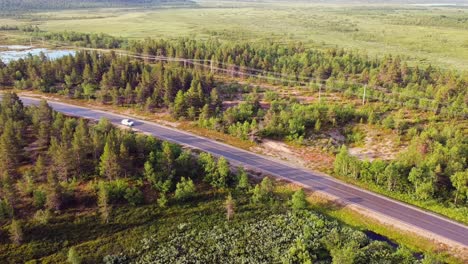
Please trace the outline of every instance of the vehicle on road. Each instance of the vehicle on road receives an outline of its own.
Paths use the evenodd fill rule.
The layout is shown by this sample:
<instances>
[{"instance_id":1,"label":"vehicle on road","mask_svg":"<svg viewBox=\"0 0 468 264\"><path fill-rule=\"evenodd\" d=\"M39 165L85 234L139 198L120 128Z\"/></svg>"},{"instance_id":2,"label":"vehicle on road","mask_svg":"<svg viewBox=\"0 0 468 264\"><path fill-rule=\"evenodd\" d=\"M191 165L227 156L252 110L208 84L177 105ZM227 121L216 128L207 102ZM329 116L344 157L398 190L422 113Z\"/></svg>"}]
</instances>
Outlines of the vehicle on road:
<instances>
[{"instance_id":1,"label":"vehicle on road","mask_svg":"<svg viewBox=\"0 0 468 264\"><path fill-rule=\"evenodd\" d=\"M121 122L121 124L126 126L131 127L134 125L134 122L129 119L123 119Z\"/></svg>"}]
</instances>

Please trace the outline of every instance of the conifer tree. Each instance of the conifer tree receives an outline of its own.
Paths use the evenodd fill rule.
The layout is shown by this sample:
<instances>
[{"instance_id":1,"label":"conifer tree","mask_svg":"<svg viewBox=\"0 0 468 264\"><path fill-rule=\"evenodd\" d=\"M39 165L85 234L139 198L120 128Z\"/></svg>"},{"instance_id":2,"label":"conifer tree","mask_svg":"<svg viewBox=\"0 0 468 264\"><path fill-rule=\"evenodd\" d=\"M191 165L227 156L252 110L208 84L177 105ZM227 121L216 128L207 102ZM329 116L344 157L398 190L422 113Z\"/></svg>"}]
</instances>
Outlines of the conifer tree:
<instances>
[{"instance_id":1,"label":"conifer tree","mask_svg":"<svg viewBox=\"0 0 468 264\"><path fill-rule=\"evenodd\" d=\"M104 182L100 182L98 192L98 206L100 215L102 222L107 224L109 222L112 209L111 205L109 203L109 191Z\"/></svg>"},{"instance_id":2,"label":"conifer tree","mask_svg":"<svg viewBox=\"0 0 468 264\"><path fill-rule=\"evenodd\" d=\"M75 248L76 247L71 247L68 252L67 261L72 264L81 264L82 262L82 261L78 253Z\"/></svg>"},{"instance_id":3,"label":"conifer tree","mask_svg":"<svg viewBox=\"0 0 468 264\"><path fill-rule=\"evenodd\" d=\"M303 189L298 189L293 195L291 201L291 205L293 210L296 211L301 210L307 208L307 202L305 193Z\"/></svg>"},{"instance_id":4,"label":"conifer tree","mask_svg":"<svg viewBox=\"0 0 468 264\"><path fill-rule=\"evenodd\" d=\"M238 179L237 188L241 190L248 190L250 189L250 185L248 175L244 168L239 166L237 174Z\"/></svg>"},{"instance_id":5,"label":"conifer tree","mask_svg":"<svg viewBox=\"0 0 468 264\"><path fill-rule=\"evenodd\" d=\"M10 174L14 172L20 159L21 152L22 148L21 143L18 139L18 136L15 130L13 121L10 118L4 125L3 133L0 137L0 171L5 171L10 173Z\"/></svg>"},{"instance_id":6,"label":"conifer tree","mask_svg":"<svg viewBox=\"0 0 468 264\"><path fill-rule=\"evenodd\" d=\"M106 177L111 180L116 178L120 175L121 169L115 145L116 144L114 136L108 136L106 142L103 153L100 158L99 171L100 175Z\"/></svg>"},{"instance_id":7,"label":"conifer tree","mask_svg":"<svg viewBox=\"0 0 468 264\"><path fill-rule=\"evenodd\" d=\"M22 243L24 239L24 236L21 222L15 219L13 219L10 225L10 229L9 230L10 234L10 238L13 243L18 245Z\"/></svg>"}]
</instances>

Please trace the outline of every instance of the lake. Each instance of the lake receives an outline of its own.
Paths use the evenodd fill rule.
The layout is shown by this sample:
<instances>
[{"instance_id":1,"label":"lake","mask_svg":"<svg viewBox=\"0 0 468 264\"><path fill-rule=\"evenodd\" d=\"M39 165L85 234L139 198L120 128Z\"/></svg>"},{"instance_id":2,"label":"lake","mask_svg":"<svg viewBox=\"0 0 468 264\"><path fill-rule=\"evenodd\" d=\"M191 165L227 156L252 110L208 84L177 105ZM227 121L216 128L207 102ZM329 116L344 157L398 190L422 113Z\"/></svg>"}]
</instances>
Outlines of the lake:
<instances>
[{"instance_id":1,"label":"lake","mask_svg":"<svg viewBox=\"0 0 468 264\"><path fill-rule=\"evenodd\" d=\"M36 48L28 46L16 45L12 45L8 46L0 46L0 60L6 63L17 60L21 58L26 58L30 54L34 56L39 55L42 51L48 58L52 60L60 58L69 55L74 55L76 52L72 50L55 50L44 48Z\"/></svg>"}]
</instances>

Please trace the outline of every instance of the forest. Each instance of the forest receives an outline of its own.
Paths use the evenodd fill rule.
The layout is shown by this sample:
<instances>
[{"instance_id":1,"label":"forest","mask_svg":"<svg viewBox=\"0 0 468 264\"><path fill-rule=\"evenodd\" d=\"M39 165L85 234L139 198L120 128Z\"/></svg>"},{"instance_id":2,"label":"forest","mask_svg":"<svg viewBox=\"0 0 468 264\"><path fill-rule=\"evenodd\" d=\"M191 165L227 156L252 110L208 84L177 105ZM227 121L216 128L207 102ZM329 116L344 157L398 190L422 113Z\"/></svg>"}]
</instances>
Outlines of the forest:
<instances>
[{"instance_id":1,"label":"forest","mask_svg":"<svg viewBox=\"0 0 468 264\"><path fill-rule=\"evenodd\" d=\"M1 185L0 214L1 230L0 259L5 263L17 263L35 259L42 262L95 263L165 263L183 259L201 263L216 263L227 261L258 263L271 262L294 263L311 263L317 261L324 263L386 263L416 262L416 255L405 247L395 248L385 242L371 240L362 232L348 227L320 214L311 212L303 190L285 193L278 191L276 182L265 176L261 182L250 179L243 168L233 169L223 157L218 159L207 153L196 153L173 144L112 126L106 119L95 122L65 116L52 110L45 100L33 107L25 107L15 93L4 93L0 105L0 120L4 125L0 130ZM78 237L69 224L86 226ZM179 210L184 210L185 214L176 213L178 220L164 220ZM426 255L424 261L436 261L438 256ZM255 241L268 239L260 248ZM133 224L133 233L125 232ZM48 229L58 231L44 234ZM175 253L174 247L183 247ZM138 249L130 251L130 246ZM111 237L107 243L105 237Z\"/></svg>"},{"instance_id":2,"label":"forest","mask_svg":"<svg viewBox=\"0 0 468 264\"><path fill-rule=\"evenodd\" d=\"M325 80L325 90L336 86L329 84L331 80L356 80L363 83L380 85L381 89L367 92L377 94L386 99L395 94L405 107L432 114L439 120L462 119L466 116L466 88L468 82L466 73L458 73L430 67L423 69L407 67L399 58L386 57L382 59L370 58L342 50L331 50L324 52L303 49L299 46L282 47L273 45L254 48L249 45L226 45L214 42L202 43L190 40L170 41L147 40L143 42L125 43L130 51L141 52L149 56L142 59L133 59L129 56L121 56L114 52L100 55L96 52L82 52L52 61L43 56L26 58L7 64L0 63L0 84L6 87L13 86L21 90L37 89L42 92L61 94L71 98L96 100L101 103L119 106L134 106L149 112L167 109L174 118L195 121L198 126L229 134L244 140L255 140L263 138L283 139L306 145L309 137L321 131L357 123L374 124L394 131L409 140L408 150L395 161L385 161L361 162L347 154L345 149L337 147L331 151L338 153L334 171L338 176L373 184L386 191L404 194L415 200L443 202L458 211L456 218L462 221L467 221L462 216L466 210L468 173L467 169L468 141L463 135L464 127L463 123L445 126L438 122L422 121L405 118L400 111L393 111L391 107L401 107L394 101L385 101L385 108L380 104L371 104L357 108L351 103L315 102L304 104L291 97L280 97L276 92L268 92L261 96L254 89L242 96L243 102L227 107L223 105L239 88L227 80L219 79L221 73L198 65L190 66L183 62L156 62L150 56L166 56L179 58L208 59L245 71L252 71L251 67L272 71L282 70L285 75L294 75L297 81L302 77L316 77ZM78 35L91 43L108 42L106 37ZM344 84L338 87L346 97L348 90L362 86ZM417 97L406 98L404 94L421 95ZM421 107L434 107L430 111ZM378 102L379 98L368 100Z\"/></svg>"},{"instance_id":3,"label":"forest","mask_svg":"<svg viewBox=\"0 0 468 264\"><path fill-rule=\"evenodd\" d=\"M304 85L318 90L321 86L355 95L362 96L364 86L368 86L367 93L368 98L383 101L392 104L431 111L440 112L447 116L468 116L465 91L468 81L467 72L443 69L431 66L424 68L408 66L404 59L399 56L386 55L381 57L370 57L364 53L335 48L324 51L305 48L303 43L291 43L287 46L274 43L238 43L223 42L213 39L206 41L199 41L190 39L129 41L102 35L74 33L45 33L44 37L49 40L72 42L80 46L93 47L124 48L131 52L145 56L163 56L173 58L182 58L195 61L194 67L242 78L247 78L252 75L265 77L261 81L289 85Z\"/></svg>"}]
</instances>

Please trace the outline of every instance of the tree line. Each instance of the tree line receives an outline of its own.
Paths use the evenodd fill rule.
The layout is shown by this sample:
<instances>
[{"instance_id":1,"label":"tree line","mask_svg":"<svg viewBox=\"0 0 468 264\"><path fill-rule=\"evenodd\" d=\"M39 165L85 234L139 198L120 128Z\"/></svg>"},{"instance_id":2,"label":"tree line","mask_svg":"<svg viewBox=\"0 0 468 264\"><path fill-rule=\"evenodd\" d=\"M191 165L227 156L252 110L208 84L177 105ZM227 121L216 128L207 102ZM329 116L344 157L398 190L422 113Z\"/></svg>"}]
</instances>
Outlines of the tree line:
<instances>
[{"instance_id":1,"label":"tree line","mask_svg":"<svg viewBox=\"0 0 468 264\"><path fill-rule=\"evenodd\" d=\"M334 171L338 175L377 185L390 192L410 194L414 199L424 201L435 200L443 204L458 205L465 209L468 202L468 166L466 157L468 157L468 142L462 128L455 126L446 126L433 124L421 131L412 128L409 132L412 136L408 148L393 161L387 162L381 160L363 161L349 154L347 148L343 146L337 155L334 165Z\"/></svg>"},{"instance_id":2,"label":"tree line","mask_svg":"<svg viewBox=\"0 0 468 264\"><path fill-rule=\"evenodd\" d=\"M466 71L460 72L453 69L443 69L432 66L423 68L416 66L409 66L403 57L398 56L386 55L378 57L371 57L362 52L333 48L322 50L306 48L303 43L291 43L287 45L267 42L257 43L242 43L222 42L215 38L205 41L183 38L172 40L162 40L147 39L143 41L131 41L100 34L89 34L70 32L62 33L38 33L48 40L72 42L80 46L106 48L121 48L144 56L148 56L147 61L154 61L150 56L164 56L197 60L205 66L186 64L185 66L195 67L235 77L248 78L243 74L250 74L267 77L261 81L285 85L306 85L317 91L324 86L328 90L341 92L362 97L364 90L364 86L368 86L366 93L369 100L379 100L399 106L423 109L443 114L450 117L467 116L468 110L465 90L468 85L468 75Z\"/></svg>"},{"instance_id":3,"label":"tree line","mask_svg":"<svg viewBox=\"0 0 468 264\"><path fill-rule=\"evenodd\" d=\"M36 57L30 57L6 64L0 63L0 85L7 86L13 86L19 89L37 89L43 92L57 93L74 98L96 99L105 104L113 104L119 106L137 105L149 111L159 108L168 108L175 117L185 117L191 119L197 118L202 108L208 109L211 113L219 107L221 102L212 76L204 74L196 69L185 68L178 65L161 63L151 64L119 56L115 53L105 54L99 54L95 52L79 52L74 56L69 56L56 60L50 60L43 55Z\"/></svg>"},{"instance_id":4,"label":"tree line","mask_svg":"<svg viewBox=\"0 0 468 264\"><path fill-rule=\"evenodd\" d=\"M152 201L148 196L155 196L158 205L164 209L172 201L185 202L197 195L197 186L202 183L216 190L224 190L235 189L247 194L251 193L253 203L267 202L272 197L273 183L268 177L252 189L246 171L240 167L234 173L226 158L217 158L207 153L196 154L177 145L148 136L116 128L108 120L103 119L96 123L66 116L52 110L45 100L37 106L25 107L15 93L4 93L0 105L0 122L5 125L0 126L0 224L12 220L10 228L12 242L21 243L24 237L18 220L35 211L33 220L45 224L54 216L81 203L88 204L96 203L101 220L106 224L111 219L113 206L126 203L136 206ZM92 192L84 199L77 196L79 184L89 185ZM232 218L234 211L232 197L226 203L228 218Z\"/></svg>"}]
</instances>

